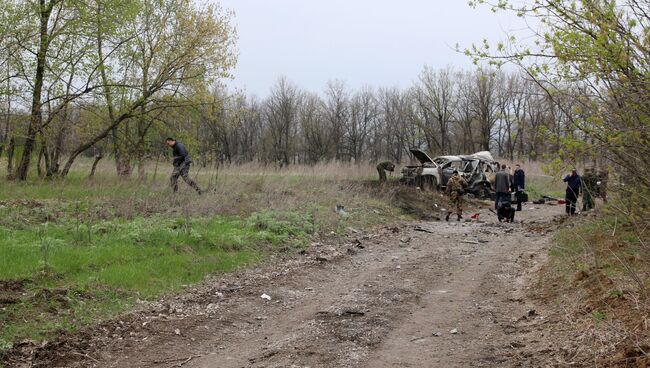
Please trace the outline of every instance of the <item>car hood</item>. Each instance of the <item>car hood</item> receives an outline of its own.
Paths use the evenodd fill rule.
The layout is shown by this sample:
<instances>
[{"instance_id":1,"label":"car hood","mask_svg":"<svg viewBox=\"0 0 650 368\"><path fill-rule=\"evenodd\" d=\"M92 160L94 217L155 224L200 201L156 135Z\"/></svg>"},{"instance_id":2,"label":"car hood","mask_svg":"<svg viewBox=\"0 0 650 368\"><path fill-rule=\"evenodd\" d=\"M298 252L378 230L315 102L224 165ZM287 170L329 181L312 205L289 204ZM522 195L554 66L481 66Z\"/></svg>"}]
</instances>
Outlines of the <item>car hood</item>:
<instances>
[{"instance_id":1,"label":"car hood","mask_svg":"<svg viewBox=\"0 0 650 368\"><path fill-rule=\"evenodd\" d=\"M488 151L480 151L482 152L477 152L469 156L469 157L478 159L486 161L494 161L494 159L490 152Z\"/></svg>"},{"instance_id":2,"label":"car hood","mask_svg":"<svg viewBox=\"0 0 650 368\"><path fill-rule=\"evenodd\" d=\"M422 164L429 163L433 163L433 160L424 152L418 149L411 149L410 151Z\"/></svg>"}]
</instances>

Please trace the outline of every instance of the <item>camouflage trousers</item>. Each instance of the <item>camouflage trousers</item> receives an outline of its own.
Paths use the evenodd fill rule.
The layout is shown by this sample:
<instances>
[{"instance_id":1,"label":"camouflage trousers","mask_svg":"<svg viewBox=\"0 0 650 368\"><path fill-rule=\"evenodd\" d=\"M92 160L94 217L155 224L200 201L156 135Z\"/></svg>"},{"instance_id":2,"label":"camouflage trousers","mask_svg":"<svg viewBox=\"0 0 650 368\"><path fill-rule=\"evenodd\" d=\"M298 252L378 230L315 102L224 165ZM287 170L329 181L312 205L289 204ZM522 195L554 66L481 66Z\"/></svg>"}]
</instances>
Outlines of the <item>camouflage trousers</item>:
<instances>
[{"instance_id":1,"label":"camouflage trousers","mask_svg":"<svg viewBox=\"0 0 650 368\"><path fill-rule=\"evenodd\" d=\"M458 215L462 215L463 207L463 196L459 194L456 192L452 192L450 196L450 199L452 203L451 207L447 210L449 214L454 213L453 208L454 206Z\"/></svg>"},{"instance_id":2,"label":"camouflage trousers","mask_svg":"<svg viewBox=\"0 0 650 368\"><path fill-rule=\"evenodd\" d=\"M379 182L382 183L387 181L387 176L384 169L382 169L378 167L377 169L379 176Z\"/></svg>"},{"instance_id":3,"label":"camouflage trousers","mask_svg":"<svg viewBox=\"0 0 650 368\"><path fill-rule=\"evenodd\" d=\"M186 165L174 166L172 174L170 178L170 183L173 191L177 193L178 187L178 180L179 176L191 187L195 189L200 195L202 192L198 185L189 177L190 164L184 164Z\"/></svg>"}]
</instances>

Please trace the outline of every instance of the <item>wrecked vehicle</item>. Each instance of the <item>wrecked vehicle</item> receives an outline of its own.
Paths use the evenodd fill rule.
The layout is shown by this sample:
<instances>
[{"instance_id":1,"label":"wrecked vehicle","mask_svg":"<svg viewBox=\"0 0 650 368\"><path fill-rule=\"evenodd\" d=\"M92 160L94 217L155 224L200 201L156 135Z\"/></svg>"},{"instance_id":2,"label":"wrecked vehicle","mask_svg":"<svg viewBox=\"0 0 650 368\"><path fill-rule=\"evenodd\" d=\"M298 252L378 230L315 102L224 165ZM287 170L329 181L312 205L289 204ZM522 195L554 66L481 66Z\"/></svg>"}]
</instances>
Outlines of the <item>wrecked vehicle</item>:
<instances>
[{"instance_id":1,"label":"wrecked vehicle","mask_svg":"<svg viewBox=\"0 0 650 368\"><path fill-rule=\"evenodd\" d=\"M480 198L492 198L494 191L491 183L497 170L498 164L489 152L485 151L476 153L471 155L438 156L433 159L424 152L418 149L411 149L410 151L422 165L412 166L407 166L402 169L402 176L401 181L406 184L415 186L427 191L444 190L449 179L452 176L455 169L464 177L468 184L467 192L471 193Z\"/></svg>"}]
</instances>

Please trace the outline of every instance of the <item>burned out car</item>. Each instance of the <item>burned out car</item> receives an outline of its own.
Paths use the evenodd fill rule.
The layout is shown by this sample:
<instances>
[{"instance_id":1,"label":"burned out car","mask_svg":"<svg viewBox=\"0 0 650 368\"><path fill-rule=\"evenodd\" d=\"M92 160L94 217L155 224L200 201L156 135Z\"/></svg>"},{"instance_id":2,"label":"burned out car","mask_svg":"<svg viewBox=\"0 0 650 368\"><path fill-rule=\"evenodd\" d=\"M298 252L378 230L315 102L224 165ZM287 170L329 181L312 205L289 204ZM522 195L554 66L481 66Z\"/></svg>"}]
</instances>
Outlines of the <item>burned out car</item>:
<instances>
[{"instance_id":1,"label":"burned out car","mask_svg":"<svg viewBox=\"0 0 650 368\"><path fill-rule=\"evenodd\" d=\"M489 152L480 152L470 155L439 156L432 158L422 151L418 149L412 149L411 152L416 159L420 161L420 165L412 166L407 166L402 169L402 176L401 181L407 184L417 186L424 190L430 191L441 190L445 188L449 179L456 170L464 177L468 184L467 191L481 198L488 198L492 197L494 191L491 183L498 166Z\"/></svg>"}]
</instances>

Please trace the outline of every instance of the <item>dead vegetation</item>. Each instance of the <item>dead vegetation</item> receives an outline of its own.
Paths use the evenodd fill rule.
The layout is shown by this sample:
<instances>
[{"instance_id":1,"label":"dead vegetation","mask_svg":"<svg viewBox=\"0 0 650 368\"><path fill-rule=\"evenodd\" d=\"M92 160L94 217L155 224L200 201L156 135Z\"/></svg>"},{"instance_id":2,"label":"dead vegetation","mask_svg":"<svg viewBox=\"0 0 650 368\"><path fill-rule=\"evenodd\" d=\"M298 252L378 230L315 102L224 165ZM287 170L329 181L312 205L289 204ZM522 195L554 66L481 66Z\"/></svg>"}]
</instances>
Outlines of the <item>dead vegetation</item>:
<instances>
[{"instance_id":1,"label":"dead vegetation","mask_svg":"<svg viewBox=\"0 0 650 368\"><path fill-rule=\"evenodd\" d=\"M533 297L550 304L556 304L563 311L556 316L558 323L564 324L566 328L557 331L559 344L556 348L565 350L568 362L605 367L650 367L650 298L648 293L650 285L650 264L645 239L638 237L639 232L634 224L608 211L604 211L595 216L584 218L576 222L570 221L564 223L556 238L556 243L551 252L550 262L542 269L539 280L532 292Z\"/></svg>"}]
</instances>

